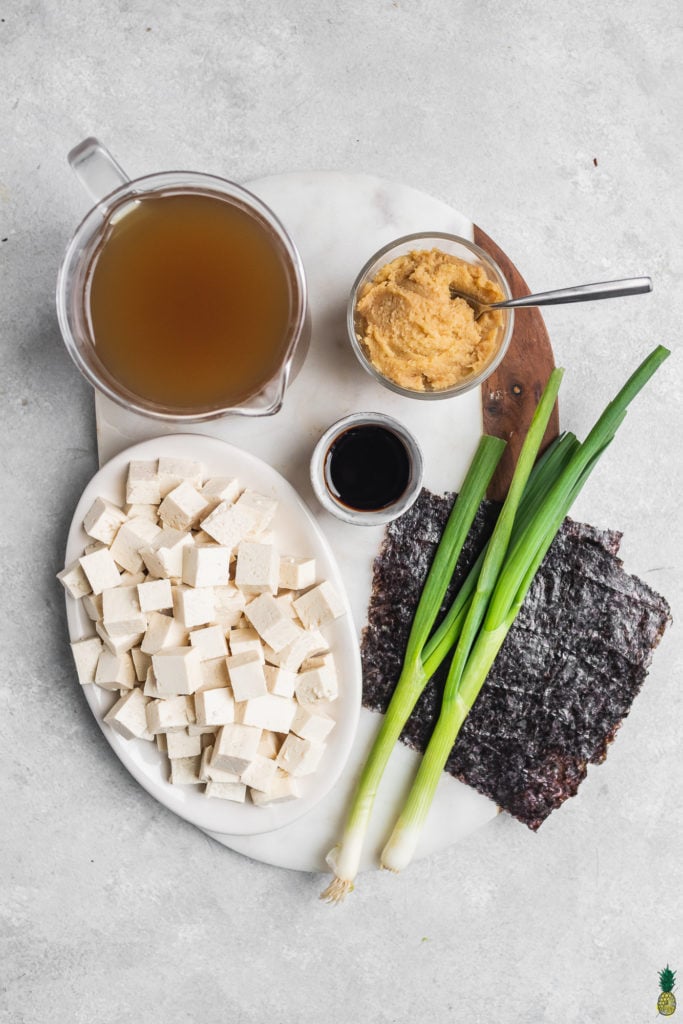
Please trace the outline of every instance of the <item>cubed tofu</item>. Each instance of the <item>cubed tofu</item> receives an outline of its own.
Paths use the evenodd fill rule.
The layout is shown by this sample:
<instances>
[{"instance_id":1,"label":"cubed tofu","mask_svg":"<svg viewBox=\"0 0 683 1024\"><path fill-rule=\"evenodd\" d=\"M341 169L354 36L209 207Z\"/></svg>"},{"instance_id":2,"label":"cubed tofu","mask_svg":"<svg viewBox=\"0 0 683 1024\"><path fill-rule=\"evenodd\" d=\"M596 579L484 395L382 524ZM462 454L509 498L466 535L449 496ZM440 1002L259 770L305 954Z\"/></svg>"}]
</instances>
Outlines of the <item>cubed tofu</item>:
<instances>
[{"instance_id":1,"label":"cubed tofu","mask_svg":"<svg viewBox=\"0 0 683 1024\"><path fill-rule=\"evenodd\" d=\"M265 643L277 652L290 643L296 640L300 631L293 621L282 609L277 603L276 599L269 593L263 593L248 603L245 608L245 616Z\"/></svg>"},{"instance_id":2,"label":"cubed tofu","mask_svg":"<svg viewBox=\"0 0 683 1024\"><path fill-rule=\"evenodd\" d=\"M188 714L188 705L185 697L179 696L166 699L152 700L146 707L146 713L148 730L151 734L166 733L185 730L190 725Z\"/></svg>"},{"instance_id":3,"label":"cubed tofu","mask_svg":"<svg viewBox=\"0 0 683 1024\"><path fill-rule=\"evenodd\" d=\"M301 738L291 732L286 738L276 758L276 764L295 778L311 774L316 770L326 749L325 744Z\"/></svg>"},{"instance_id":4,"label":"cubed tofu","mask_svg":"<svg viewBox=\"0 0 683 1024\"><path fill-rule=\"evenodd\" d=\"M147 618L140 608L137 586L117 586L119 587L105 589L102 593L103 622L110 636L114 637L130 635L136 633L144 633L147 627Z\"/></svg>"},{"instance_id":5,"label":"cubed tofu","mask_svg":"<svg viewBox=\"0 0 683 1024\"><path fill-rule=\"evenodd\" d=\"M197 725L204 726L220 726L233 723L235 718L235 706L232 692L228 687L224 688L198 691L195 695L195 708Z\"/></svg>"},{"instance_id":6,"label":"cubed tofu","mask_svg":"<svg viewBox=\"0 0 683 1024\"><path fill-rule=\"evenodd\" d=\"M336 724L331 717L319 711L308 706L298 704L290 726L291 731L301 738L310 740L315 743L323 743Z\"/></svg>"},{"instance_id":7,"label":"cubed tofu","mask_svg":"<svg viewBox=\"0 0 683 1024\"><path fill-rule=\"evenodd\" d=\"M126 520L126 516L122 509L105 498L97 497L90 508L83 521L83 528L90 537L106 546L111 545L120 527Z\"/></svg>"},{"instance_id":8,"label":"cubed tofu","mask_svg":"<svg viewBox=\"0 0 683 1024\"><path fill-rule=\"evenodd\" d=\"M272 786L278 770L275 760L257 755L240 775L241 781L252 789L265 792Z\"/></svg>"},{"instance_id":9,"label":"cubed tofu","mask_svg":"<svg viewBox=\"0 0 683 1024\"><path fill-rule=\"evenodd\" d=\"M211 762L211 768L240 774L256 756L261 734L260 729L238 724L227 724L220 729L217 735Z\"/></svg>"},{"instance_id":10,"label":"cubed tofu","mask_svg":"<svg viewBox=\"0 0 683 1024\"><path fill-rule=\"evenodd\" d=\"M137 585L144 582L147 577L143 565L143 570L136 573L132 573L126 570L120 573L120 586L133 586L137 587Z\"/></svg>"},{"instance_id":11,"label":"cubed tofu","mask_svg":"<svg viewBox=\"0 0 683 1024\"><path fill-rule=\"evenodd\" d=\"M97 665L104 648L103 644L100 638L96 636L91 636L75 642L70 645L76 668L77 676L80 684L84 685L95 682L95 677Z\"/></svg>"},{"instance_id":12,"label":"cubed tofu","mask_svg":"<svg viewBox=\"0 0 683 1024\"><path fill-rule=\"evenodd\" d=\"M184 583L195 588L212 587L227 587L229 583L231 553L229 548L216 544L198 545L195 540L195 544L186 548L183 554L183 562L182 579Z\"/></svg>"},{"instance_id":13,"label":"cubed tofu","mask_svg":"<svg viewBox=\"0 0 683 1024\"><path fill-rule=\"evenodd\" d=\"M231 504L235 502L240 492L240 485L237 478L221 478L215 477L207 480L201 488L201 493L207 504L207 514L215 509L219 504L224 503Z\"/></svg>"},{"instance_id":14,"label":"cubed tofu","mask_svg":"<svg viewBox=\"0 0 683 1024\"><path fill-rule=\"evenodd\" d=\"M166 648L183 646L188 640L188 630L171 616L158 612L152 612L149 618L147 629L141 643L141 652L152 655Z\"/></svg>"},{"instance_id":15,"label":"cubed tofu","mask_svg":"<svg viewBox=\"0 0 683 1024\"><path fill-rule=\"evenodd\" d=\"M173 605L171 586L169 579L153 579L138 584L138 598L141 611L147 613L171 609Z\"/></svg>"},{"instance_id":16,"label":"cubed tofu","mask_svg":"<svg viewBox=\"0 0 683 1024\"><path fill-rule=\"evenodd\" d=\"M201 756L202 750L201 740L200 736L192 736L183 730L176 732L169 732L167 735L167 754L170 759Z\"/></svg>"},{"instance_id":17,"label":"cubed tofu","mask_svg":"<svg viewBox=\"0 0 683 1024\"><path fill-rule=\"evenodd\" d=\"M287 590L302 590L314 585L316 580L316 563L314 558L299 558L292 556L282 556L279 562L279 588Z\"/></svg>"},{"instance_id":18,"label":"cubed tofu","mask_svg":"<svg viewBox=\"0 0 683 1024\"><path fill-rule=\"evenodd\" d=\"M282 738L275 733L263 730L257 753L258 755L272 759L276 757L282 744Z\"/></svg>"},{"instance_id":19,"label":"cubed tofu","mask_svg":"<svg viewBox=\"0 0 683 1024\"><path fill-rule=\"evenodd\" d=\"M239 545L237 551L237 561L235 577L235 584L246 594L256 594L269 593L274 595L277 591L279 574L279 558L276 548L271 544L242 541Z\"/></svg>"},{"instance_id":20,"label":"cubed tofu","mask_svg":"<svg viewBox=\"0 0 683 1024\"><path fill-rule=\"evenodd\" d=\"M57 578L62 584L71 597L77 600L91 594L92 588L90 583L79 561L75 561L57 574Z\"/></svg>"},{"instance_id":21,"label":"cubed tofu","mask_svg":"<svg viewBox=\"0 0 683 1024\"><path fill-rule=\"evenodd\" d=\"M277 500L247 488L243 492L235 503L236 508L243 510L247 509L253 513L253 524L251 532L257 534L261 534L271 525L278 507Z\"/></svg>"},{"instance_id":22,"label":"cubed tofu","mask_svg":"<svg viewBox=\"0 0 683 1024\"><path fill-rule=\"evenodd\" d=\"M229 800L241 803L245 802L247 787L241 783L209 781L206 786L205 793L205 797Z\"/></svg>"},{"instance_id":23,"label":"cubed tofu","mask_svg":"<svg viewBox=\"0 0 683 1024\"><path fill-rule=\"evenodd\" d=\"M182 482L186 481L196 488L201 488L204 469L201 464L195 461L187 459L160 457L158 464L158 471L160 495L162 499Z\"/></svg>"},{"instance_id":24,"label":"cubed tofu","mask_svg":"<svg viewBox=\"0 0 683 1024\"><path fill-rule=\"evenodd\" d=\"M159 517L164 526L179 530L188 530L197 525L202 514L206 512L208 504L199 491L188 482L183 481L165 496L159 507Z\"/></svg>"},{"instance_id":25,"label":"cubed tofu","mask_svg":"<svg viewBox=\"0 0 683 1024\"><path fill-rule=\"evenodd\" d=\"M267 689L262 661L255 652L246 652L227 658L227 664L228 672L235 700L240 702L267 694Z\"/></svg>"},{"instance_id":26,"label":"cubed tofu","mask_svg":"<svg viewBox=\"0 0 683 1024\"><path fill-rule=\"evenodd\" d=\"M127 652L141 643L143 634L139 633L116 636L112 636L102 622L98 621L95 624L96 631L102 640L106 649L117 656Z\"/></svg>"},{"instance_id":27,"label":"cubed tofu","mask_svg":"<svg viewBox=\"0 0 683 1024\"><path fill-rule=\"evenodd\" d=\"M182 757L170 760L170 777L169 781L174 785L198 785L201 781L199 776L201 761L201 755Z\"/></svg>"},{"instance_id":28,"label":"cubed tofu","mask_svg":"<svg viewBox=\"0 0 683 1024\"><path fill-rule=\"evenodd\" d=\"M269 788L266 792L255 790L251 791L251 797L254 804L261 806L276 802L282 802L294 799L301 795L300 785L295 778L283 772L278 772L274 778Z\"/></svg>"},{"instance_id":29,"label":"cubed tofu","mask_svg":"<svg viewBox=\"0 0 683 1024\"><path fill-rule=\"evenodd\" d=\"M254 522L254 513L249 509L239 509L234 505L222 501L208 516L201 521L201 529L221 545L232 551L252 529Z\"/></svg>"},{"instance_id":30,"label":"cubed tofu","mask_svg":"<svg viewBox=\"0 0 683 1024\"><path fill-rule=\"evenodd\" d=\"M140 518L144 518L158 525L158 508L156 504L133 503L127 503L124 507L126 518L130 520Z\"/></svg>"},{"instance_id":31,"label":"cubed tofu","mask_svg":"<svg viewBox=\"0 0 683 1024\"><path fill-rule=\"evenodd\" d=\"M201 668L201 657L198 649L191 647L172 647L160 651L152 655L152 662L158 690L161 694L171 696L193 694L202 681Z\"/></svg>"},{"instance_id":32,"label":"cubed tofu","mask_svg":"<svg viewBox=\"0 0 683 1024\"><path fill-rule=\"evenodd\" d=\"M293 602L295 595L295 591L286 591L282 594L279 594L275 599L275 601L280 610L291 619L296 619L296 613L293 607Z\"/></svg>"},{"instance_id":33,"label":"cubed tofu","mask_svg":"<svg viewBox=\"0 0 683 1024\"><path fill-rule=\"evenodd\" d=\"M166 695L161 693L158 688L155 673L150 659L150 664L145 679L143 691L146 696L152 699L166 699Z\"/></svg>"},{"instance_id":34,"label":"cubed tofu","mask_svg":"<svg viewBox=\"0 0 683 1024\"><path fill-rule=\"evenodd\" d=\"M151 545L162 532L160 527L156 523L142 517L125 521L119 529L113 542L110 547L110 552L116 563L123 569L133 573L138 573L145 567L140 551Z\"/></svg>"},{"instance_id":35,"label":"cubed tofu","mask_svg":"<svg viewBox=\"0 0 683 1024\"><path fill-rule=\"evenodd\" d=\"M338 697L338 690L336 673L324 664L322 667L310 669L298 674L295 690L296 698L301 705L312 705L320 702L333 701Z\"/></svg>"},{"instance_id":36,"label":"cubed tofu","mask_svg":"<svg viewBox=\"0 0 683 1024\"><path fill-rule=\"evenodd\" d=\"M201 662L201 671L202 681L196 692L222 688L229 686L229 678L227 666L227 660L224 656L219 658L206 660Z\"/></svg>"},{"instance_id":37,"label":"cubed tofu","mask_svg":"<svg viewBox=\"0 0 683 1024\"><path fill-rule=\"evenodd\" d=\"M215 612L214 611L215 622L225 629L235 627L240 620L246 603L245 597L237 588L231 585L214 588Z\"/></svg>"},{"instance_id":38,"label":"cubed tofu","mask_svg":"<svg viewBox=\"0 0 683 1024\"><path fill-rule=\"evenodd\" d=\"M148 671L151 666L151 656L141 650L138 646L132 648L130 652L132 657L138 682L143 683L146 681Z\"/></svg>"},{"instance_id":39,"label":"cubed tofu","mask_svg":"<svg viewBox=\"0 0 683 1024\"><path fill-rule=\"evenodd\" d=\"M240 721L244 724L258 727L264 730L280 733L287 733L290 729L296 710L296 702L290 698L275 696L268 693L262 696L246 699L240 709Z\"/></svg>"},{"instance_id":40,"label":"cubed tofu","mask_svg":"<svg viewBox=\"0 0 683 1024\"><path fill-rule=\"evenodd\" d=\"M322 583L303 594L293 602L294 608L300 620L307 629L316 629L344 614L345 609L342 599L332 584L328 581L323 581Z\"/></svg>"},{"instance_id":41,"label":"cubed tofu","mask_svg":"<svg viewBox=\"0 0 683 1024\"><path fill-rule=\"evenodd\" d=\"M154 461L132 460L129 465L126 486L126 501L130 504L137 503L157 506L161 500L160 483L158 471L158 463Z\"/></svg>"},{"instance_id":42,"label":"cubed tofu","mask_svg":"<svg viewBox=\"0 0 683 1024\"><path fill-rule=\"evenodd\" d=\"M129 690L133 688L137 681L132 659L128 651L117 655L106 649L101 652L97 665L94 681L100 686L108 690Z\"/></svg>"},{"instance_id":43,"label":"cubed tofu","mask_svg":"<svg viewBox=\"0 0 683 1024\"><path fill-rule=\"evenodd\" d=\"M202 662L228 656L228 648L226 639L222 628L216 625L212 625L190 631L189 638L191 645L199 650Z\"/></svg>"},{"instance_id":44,"label":"cubed tofu","mask_svg":"<svg viewBox=\"0 0 683 1024\"><path fill-rule=\"evenodd\" d=\"M138 738L151 740L152 736L147 729L146 707L150 700L144 695L141 689L136 688L127 692L118 700L104 717L104 722L108 724L118 733L126 739Z\"/></svg>"},{"instance_id":45,"label":"cubed tofu","mask_svg":"<svg viewBox=\"0 0 683 1024\"><path fill-rule=\"evenodd\" d=\"M181 584L173 588L174 617L188 629L210 623L214 620L215 606L213 588L209 586L196 588Z\"/></svg>"},{"instance_id":46,"label":"cubed tofu","mask_svg":"<svg viewBox=\"0 0 683 1024\"><path fill-rule=\"evenodd\" d=\"M285 668L296 673L304 661L309 658L328 651L328 644L324 637L317 631L301 630L296 640L289 644L280 651L275 653L271 648L266 648L265 653L266 660L271 664Z\"/></svg>"},{"instance_id":47,"label":"cubed tofu","mask_svg":"<svg viewBox=\"0 0 683 1024\"><path fill-rule=\"evenodd\" d=\"M231 629L227 635L231 655L236 656L240 654L251 653L257 654L260 660L264 662L263 646L255 630L250 627Z\"/></svg>"},{"instance_id":48,"label":"cubed tofu","mask_svg":"<svg viewBox=\"0 0 683 1024\"><path fill-rule=\"evenodd\" d=\"M232 772L224 771L212 766L211 761L213 754L214 743L209 743L203 748L200 774L203 782L216 781L216 782L237 783L241 782L239 774Z\"/></svg>"},{"instance_id":49,"label":"cubed tofu","mask_svg":"<svg viewBox=\"0 0 683 1024\"><path fill-rule=\"evenodd\" d=\"M187 532L167 528L163 528L150 545L140 549L140 555L150 574L155 578L178 579L182 576L183 557L184 548L195 543L192 534Z\"/></svg>"},{"instance_id":50,"label":"cubed tofu","mask_svg":"<svg viewBox=\"0 0 683 1024\"><path fill-rule=\"evenodd\" d=\"M102 596L90 593L85 595L82 599L82 605L83 609L89 618L94 622L101 620L102 616ZM86 579L86 584L89 586ZM83 578L85 579L84 573Z\"/></svg>"},{"instance_id":51,"label":"cubed tofu","mask_svg":"<svg viewBox=\"0 0 683 1024\"><path fill-rule=\"evenodd\" d=\"M118 586L120 582L120 575L115 561L110 552L107 548L102 548L87 555L82 556L78 561L81 568L86 576L92 592L97 595L106 589Z\"/></svg>"},{"instance_id":52,"label":"cubed tofu","mask_svg":"<svg viewBox=\"0 0 683 1024\"><path fill-rule=\"evenodd\" d=\"M281 697L289 698L293 697L297 679L297 674L279 666L265 665L264 672L269 693Z\"/></svg>"}]
</instances>

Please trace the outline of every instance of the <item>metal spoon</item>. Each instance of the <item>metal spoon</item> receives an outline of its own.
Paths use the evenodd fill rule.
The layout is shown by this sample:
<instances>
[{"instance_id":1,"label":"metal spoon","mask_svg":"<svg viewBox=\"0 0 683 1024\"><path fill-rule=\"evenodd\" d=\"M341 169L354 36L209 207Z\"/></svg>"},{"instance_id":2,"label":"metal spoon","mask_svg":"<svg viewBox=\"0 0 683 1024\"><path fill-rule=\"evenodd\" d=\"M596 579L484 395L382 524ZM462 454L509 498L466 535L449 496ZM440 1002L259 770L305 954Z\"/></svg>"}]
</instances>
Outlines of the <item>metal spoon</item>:
<instances>
[{"instance_id":1,"label":"metal spoon","mask_svg":"<svg viewBox=\"0 0 683 1024\"><path fill-rule=\"evenodd\" d=\"M461 298L469 304L474 312L474 320L479 319L483 314L496 309L542 306L586 301L631 295L646 293L652 291L652 281L648 276L589 284L535 294L489 304L484 303L473 297L452 287L450 289L451 298Z\"/></svg>"}]
</instances>

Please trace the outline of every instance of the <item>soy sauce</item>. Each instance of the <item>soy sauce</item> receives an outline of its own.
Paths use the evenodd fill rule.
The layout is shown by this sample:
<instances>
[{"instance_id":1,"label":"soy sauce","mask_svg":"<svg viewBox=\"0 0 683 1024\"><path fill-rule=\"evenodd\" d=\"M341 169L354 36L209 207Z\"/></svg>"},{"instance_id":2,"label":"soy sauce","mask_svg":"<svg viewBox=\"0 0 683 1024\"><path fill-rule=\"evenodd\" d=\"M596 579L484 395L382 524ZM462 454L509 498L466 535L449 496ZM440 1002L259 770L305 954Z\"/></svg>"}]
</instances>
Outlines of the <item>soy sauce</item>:
<instances>
[{"instance_id":1,"label":"soy sauce","mask_svg":"<svg viewBox=\"0 0 683 1024\"><path fill-rule=\"evenodd\" d=\"M325 463L325 475L327 486L334 497L349 508L361 511L380 511L392 505L406 492L410 479L410 459L404 443L394 432L382 426L368 424L351 427L335 438L327 453Z\"/></svg>"}]
</instances>

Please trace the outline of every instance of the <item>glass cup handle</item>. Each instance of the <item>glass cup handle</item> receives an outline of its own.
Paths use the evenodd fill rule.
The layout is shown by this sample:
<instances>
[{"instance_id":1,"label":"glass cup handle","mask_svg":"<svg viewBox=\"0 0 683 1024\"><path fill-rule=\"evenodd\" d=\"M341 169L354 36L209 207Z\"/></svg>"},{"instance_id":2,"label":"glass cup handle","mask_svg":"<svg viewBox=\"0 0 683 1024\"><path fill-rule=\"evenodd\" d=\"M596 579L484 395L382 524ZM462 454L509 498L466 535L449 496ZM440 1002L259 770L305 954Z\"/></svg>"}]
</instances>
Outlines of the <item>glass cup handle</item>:
<instances>
[{"instance_id":1,"label":"glass cup handle","mask_svg":"<svg viewBox=\"0 0 683 1024\"><path fill-rule=\"evenodd\" d=\"M109 151L95 137L88 137L71 150L68 155L68 162L82 186L102 211L106 212L106 197L114 191L130 181L129 178Z\"/></svg>"}]
</instances>

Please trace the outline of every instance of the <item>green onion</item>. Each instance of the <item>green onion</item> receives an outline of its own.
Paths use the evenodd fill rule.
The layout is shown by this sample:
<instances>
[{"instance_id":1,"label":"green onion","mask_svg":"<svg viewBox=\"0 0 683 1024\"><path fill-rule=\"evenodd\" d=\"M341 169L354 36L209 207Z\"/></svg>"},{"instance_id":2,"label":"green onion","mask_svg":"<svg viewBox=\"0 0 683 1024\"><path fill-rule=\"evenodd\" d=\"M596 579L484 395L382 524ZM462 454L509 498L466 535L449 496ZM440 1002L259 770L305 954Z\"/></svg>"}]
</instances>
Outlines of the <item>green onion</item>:
<instances>
[{"instance_id":1,"label":"green onion","mask_svg":"<svg viewBox=\"0 0 683 1024\"><path fill-rule=\"evenodd\" d=\"M464 623L445 689L441 712L406 803L382 855L382 866L394 871L402 870L412 858L444 767L460 730L484 683L489 671L520 608L537 571L573 502L625 417L627 407L670 353L660 345L645 360L605 410L583 443L575 449L554 482L541 499L536 513L516 534L512 531L492 536L482 567L478 584ZM525 455L523 447L515 474ZM506 506L515 485L514 477Z\"/></svg>"},{"instance_id":2,"label":"green onion","mask_svg":"<svg viewBox=\"0 0 683 1024\"><path fill-rule=\"evenodd\" d=\"M328 855L336 876L321 897L331 902L339 902L353 886L376 793L389 757L401 732L428 680L422 664L422 651L438 614L468 532L505 447L505 441L484 435L480 442L459 494L452 509L425 582L412 624L400 677L357 786L340 845Z\"/></svg>"}]
</instances>

